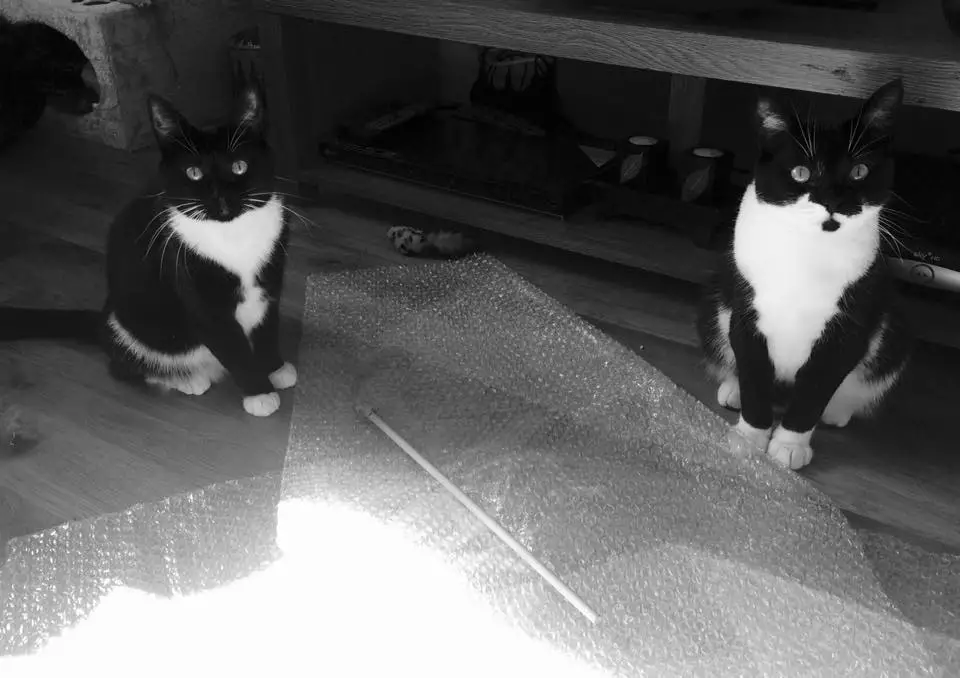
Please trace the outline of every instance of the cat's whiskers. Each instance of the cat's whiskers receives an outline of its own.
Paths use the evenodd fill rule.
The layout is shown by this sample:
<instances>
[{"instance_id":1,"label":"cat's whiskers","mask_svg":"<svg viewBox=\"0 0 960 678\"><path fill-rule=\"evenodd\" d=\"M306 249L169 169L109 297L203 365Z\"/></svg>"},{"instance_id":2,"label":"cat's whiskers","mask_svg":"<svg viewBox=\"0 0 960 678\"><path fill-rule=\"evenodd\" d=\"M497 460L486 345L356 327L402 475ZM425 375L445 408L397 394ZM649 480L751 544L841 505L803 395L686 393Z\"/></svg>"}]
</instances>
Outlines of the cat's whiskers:
<instances>
[{"instance_id":1,"label":"cat's whiskers","mask_svg":"<svg viewBox=\"0 0 960 678\"><path fill-rule=\"evenodd\" d=\"M854 138L857 133L861 121L862 113L862 108L858 113L857 117L854 122L854 124L850 126L850 133L848 139L848 145L847 149L848 153L852 153L853 147Z\"/></svg>"},{"instance_id":2,"label":"cat's whiskers","mask_svg":"<svg viewBox=\"0 0 960 678\"><path fill-rule=\"evenodd\" d=\"M233 152L236 148L235 140L237 135L240 128L239 125L231 130L229 138L227 144L227 151Z\"/></svg>"},{"instance_id":3,"label":"cat's whiskers","mask_svg":"<svg viewBox=\"0 0 960 678\"><path fill-rule=\"evenodd\" d=\"M889 213L898 217L918 223L925 223L925 220L915 215L887 206L883 208L884 213Z\"/></svg>"},{"instance_id":4,"label":"cat's whiskers","mask_svg":"<svg viewBox=\"0 0 960 678\"><path fill-rule=\"evenodd\" d=\"M269 192L247 192L247 199L254 201L261 206L266 205L276 196L286 194L279 192L271 191ZM317 227L317 224L283 201L279 201L282 209L297 218L309 233L310 227Z\"/></svg>"},{"instance_id":5,"label":"cat's whiskers","mask_svg":"<svg viewBox=\"0 0 960 678\"><path fill-rule=\"evenodd\" d=\"M914 207L914 205L910 202L904 198L894 190L890 189L890 194L898 200L909 207Z\"/></svg>"},{"instance_id":6,"label":"cat's whiskers","mask_svg":"<svg viewBox=\"0 0 960 678\"><path fill-rule=\"evenodd\" d=\"M869 127L869 125L863 125L858 134L853 144L852 145L853 149L852 153L855 159L862 155L862 150L860 145L862 141L865 134ZM869 147L869 144L863 148ZM886 137L880 137L882 139Z\"/></svg>"},{"instance_id":7,"label":"cat's whiskers","mask_svg":"<svg viewBox=\"0 0 960 678\"><path fill-rule=\"evenodd\" d=\"M178 212L176 208L170 207L154 216L150 223L151 223L161 216L166 216L165 220L156 230L148 243L143 259L147 258L154 245L159 238L166 231L172 231L173 220Z\"/></svg>"},{"instance_id":8,"label":"cat's whiskers","mask_svg":"<svg viewBox=\"0 0 960 678\"><path fill-rule=\"evenodd\" d=\"M163 265L166 250L171 240L176 234L175 229L171 227L167 228L168 234L165 240L160 256L160 261L159 274L162 278Z\"/></svg>"},{"instance_id":9,"label":"cat's whiskers","mask_svg":"<svg viewBox=\"0 0 960 678\"><path fill-rule=\"evenodd\" d=\"M881 213L878 217L878 227L881 238L894 249L897 257L902 259L904 251L910 251L894 233L894 229L899 228L897 224L886 217Z\"/></svg>"},{"instance_id":10,"label":"cat's whiskers","mask_svg":"<svg viewBox=\"0 0 960 678\"><path fill-rule=\"evenodd\" d=\"M242 120L238 126L232 131L228 144L228 150L232 152L235 151L245 136L250 126L250 122L247 120Z\"/></svg>"},{"instance_id":11,"label":"cat's whiskers","mask_svg":"<svg viewBox=\"0 0 960 678\"><path fill-rule=\"evenodd\" d=\"M302 196L297 194L274 190L269 192L268 194L292 198L297 199L302 198ZM260 193L256 194L260 196Z\"/></svg>"},{"instance_id":12,"label":"cat's whiskers","mask_svg":"<svg viewBox=\"0 0 960 678\"><path fill-rule=\"evenodd\" d=\"M178 119L177 124L179 134L173 135L173 139L183 148L194 155L198 156L200 155L199 151L190 136L186 134L180 121Z\"/></svg>"},{"instance_id":13,"label":"cat's whiskers","mask_svg":"<svg viewBox=\"0 0 960 678\"><path fill-rule=\"evenodd\" d=\"M880 136L872 139L867 143L857 147L852 154L853 160L857 161L862 158L870 147L885 140L887 136Z\"/></svg>"},{"instance_id":14,"label":"cat's whiskers","mask_svg":"<svg viewBox=\"0 0 960 678\"><path fill-rule=\"evenodd\" d=\"M281 205L284 210L298 219L309 233L312 227L318 227L316 223L306 217L290 206L283 204L285 205Z\"/></svg>"},{"instance_id":15,"label":"cat's whiskers","mask_svg":"<svg viewBox=\"0 0 960 678\"><path fill-rule=\"evenodd\" d=\"M910 248L894 233L893 225L888 222L881 221L879 225L881 239L895 250L898 258L902 259L904 251L910 252Z\"/></svg>"},{"instance_id":16,"label":"cat's whiskers","mask_svg":"<svg viewBox=\"0 0 960 678\"><path fill-rule=\"evenodd\" d=\"M282 195L281 193L273 191L264 191L248 190L243 194L246 196L259 199L265 204L278 195Z\"/></svg>"},{"instance_id":17,"label":"cat's whiskers","mask_svg":"<svg viewBox=\"0 0 960 678\"><path fill-rule=\"evenodd\" d=\"M310 228L318 226L314 222L303 215L291 207L284 204L280 204L282 209L298 219L298 220L310 233ZM260 203L262 204L260 205L267 204L268 201Z\"/></svg>"},{"instance_id":18,"label":"cat's whiskers","mask_svg":"<svg viewBox=\"0 0 960 678\"><path fill-rule=\"evenodd\" d=\"M200 213L204 211L201 205L195 205L185 210L180 210L180 214L192 220L197 220Z\"/></svg>"},{"instance_id":19,"label":"cat's whiskers","mask_svg":"<svg viewBox=\"0 0 960 678\"><path fill-rule=\"evenodd\" d=\"M815 120L811 125L812 106L809 106L807 112L806 124L811 144L811 151L814 156L816 152L816 133L817 129Z\"/></svg>"},{"instance_id":20,"label":"cat's whiskers","mask_svg":"<svg viewBox=\"0 0 960 678\"><path fill-rule=\"evenodd\" d=\"M193 211L200 208L199 206L194 206L185 211L176 207L171 207L168 211L166 220L156 232L150 242L144 255L144 259L147 257L155 242L162 233L166 232L166 236L160 256L160 267L159 274L162 276L163 265L165 257L165 252L172 238L176 235L176 231L172 226L176 216L181 215L190 218ZM176 269L177 263L175 259L174 265ZM181 239L181 248L183 243ZM179 249L177 257L179 257Z\"/></svg>"},{"instance_id":21,"label":"cat's whiskers","mask_svg":"<svg viewBox=\"0 0 960 678\"><path fill-rule=\"evenodd\" d=\"M808 158L812 158L814 154L808 134L803 123L800 118L795 106L792 105L793 111L802 140L797 140L795 136L793 137L795 142L799 145Z\"/></svg>"},{"instance_id":22,"label":"cat's whiskers","mask_svg":"<svg viewBox=\"0 0 960 678\"><path fill-rule=\"evenodd\" d=\"M200 221L207 219L207 213L202 204L195 202L185 209L177 208L177 212L188 219Z\"/></svg>"},{"instance_id":23,"label":"cat's whiskers","mask_svg":"<svg viewBox=\"0 0 960 678\"><path fill-rule=\"evenodd\" d=\"M145 234L150 227L159 217L166 216L166 222L157 229L152 236L145 253L144 258L148 255L153 244L157 238L165 228L169 227L175 215L182 212L182 207L189 207L197 204L194 199L182 198L173 198L177 200L182 200L186 201L178 205L169 205L164 209L158 212L150 221L138 237L137 240Z\"/></svg>"},{"instance_id":24,"label":"cat's whiskers","mask_svg":"<svg viewBox=\"0 0 960 678\"><path fill-rule=\"evenodd\" d=\"M299 193L294 193L278 190L272 190L267 194L271 194L290 198L295 199L302 199L305 197ZM293 180L279 175L275 175L274 178L281 181L292 184Z\"/></svg>"},{"instance_id":25,"label":"cat's whiskers","mask_svg":"<svg viewBox=\"0 0 960 678\"><path fill-rule=\"evenodd\" d=\"M180 146L189 153L196 156L200 155L191 141L189 143L178 137L173 137L173 140Z\"/></svg>"},{"instance_id":26,"label":"cat's whiskers","mask_svg":"<svg viewBox=\"0 0 960 678\"><path fill-rule=\"evenodd\" d=\"M148 257L154 245L160 236L162 234L171 226L172 218L168 218L154 233L149 242L143 257L144 261Z\"/></svg>"},{"instance_id":27,"label":"cat's whiskers","mask_svg":"<svg viewBox=\"0 0 960 678\"><path fill-rule=\"evenodd\" d=\"M181 253L184 253L183 268L185 271L188 278L192 278L188 265L188 260L184 251L186 243L180 238L180 244L177 250L174 263L175 271L175 282L178 286L179 282L180 259Z\"/></svg>"},{"instance_id":28,"label":"cat's whiskers","mask_svg":"<svg viewBox=\"0 0 960 678\"><path fill-rule=\"evenodd\" d=\"M162 216L168 215L168 209L163 209L158 211L154 216L147 224L136 239L137 242L143 237L157 219ZM157 234L156 230L150 242L152 243ZM163 226L162 226L157 230L162 230ZM148 247L148 253L149 251L149 245Z\"/></svg>"}]
</instances>

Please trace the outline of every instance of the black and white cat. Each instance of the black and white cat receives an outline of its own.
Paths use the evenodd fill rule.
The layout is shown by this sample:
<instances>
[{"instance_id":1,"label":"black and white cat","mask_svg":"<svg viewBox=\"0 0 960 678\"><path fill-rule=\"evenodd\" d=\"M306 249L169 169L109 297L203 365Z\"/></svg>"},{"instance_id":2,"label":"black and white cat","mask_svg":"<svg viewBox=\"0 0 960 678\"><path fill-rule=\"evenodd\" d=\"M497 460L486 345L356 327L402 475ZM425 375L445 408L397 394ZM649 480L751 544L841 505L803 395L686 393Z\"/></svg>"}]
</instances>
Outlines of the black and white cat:
<instances>
[{"instance_id":1,"label":"black and white cat","mask_svg":"<svg viewBox=\"0 0 960 678\"><path fill-rule=\"evenodd\" d=\"M904 97L899 79L880 88L862 105L859 115L835 128L802 121L796 113L769 95L758 100L760 152L753 179L741 200L732 247L718 270L697 322L710 374L719 381L718 400L722 406L742 411L739 422L731 433L731 450L741 454L764 451L774 460L795 470L811 463L811 436L818 423L844 427L852 417L870 413L899 380L909 355L909 337L895 304L893 282L881 253L882 211L891 193L894 169L891 142L896 116ZM784 390L788 397L782 420L774 429L774 397Z\"/></svg>"},{"instance_id":2,"label":"black and white cat","mask_svg":"<svg viewBox=\"0 0 960 678\"><path fill-rule=\"evenodd\" d=\"M210 132L195 128L165 100L152 96L147 103L161 155L157 186L122 209L110 228L107 249L108 297L102 312L0 308L0 339L73 338L102 340L115 376L140 380L191 395L201 394L229 373L241 389L246 412L267 417L280 407L278 391L296 384L297 370L281 358L279 343L279 301L283 285L288 225L282 198L275 190L273 155L265 139L265 111L261 94L251 87L243 93L230 123Z\"/></svg>"}]
</instances>

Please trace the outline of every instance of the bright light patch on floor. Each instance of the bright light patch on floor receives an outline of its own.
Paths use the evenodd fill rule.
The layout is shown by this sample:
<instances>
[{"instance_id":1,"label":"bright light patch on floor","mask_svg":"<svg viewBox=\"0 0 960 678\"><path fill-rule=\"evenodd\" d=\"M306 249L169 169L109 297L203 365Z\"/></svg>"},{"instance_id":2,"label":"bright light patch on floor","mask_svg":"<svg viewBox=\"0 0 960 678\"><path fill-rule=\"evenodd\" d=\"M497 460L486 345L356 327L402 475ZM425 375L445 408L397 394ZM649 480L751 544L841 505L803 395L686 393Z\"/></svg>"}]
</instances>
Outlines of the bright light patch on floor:
<instances>
[{"instance_id":1,"label":"bright light patch on floor","mask_svg":"<svg viewBox=\"0 0 960 678\"><path fill-rule=\"evenodd\" d=\"M601 673L522 633L498 616L455 568L435 553L415 544L404 532L357 511L302 500L280 504L278 542L284 556L263 572L223 587L191 596L168 599L125 588L114 590L88 618L29 657L0 658L0 674L6 678L33 676L96 675L101 676L262 676L307 675L336 677L414 675L418 678L458 676L546 676L566 678L593 678Z\"/></svg>"}]
</instances>

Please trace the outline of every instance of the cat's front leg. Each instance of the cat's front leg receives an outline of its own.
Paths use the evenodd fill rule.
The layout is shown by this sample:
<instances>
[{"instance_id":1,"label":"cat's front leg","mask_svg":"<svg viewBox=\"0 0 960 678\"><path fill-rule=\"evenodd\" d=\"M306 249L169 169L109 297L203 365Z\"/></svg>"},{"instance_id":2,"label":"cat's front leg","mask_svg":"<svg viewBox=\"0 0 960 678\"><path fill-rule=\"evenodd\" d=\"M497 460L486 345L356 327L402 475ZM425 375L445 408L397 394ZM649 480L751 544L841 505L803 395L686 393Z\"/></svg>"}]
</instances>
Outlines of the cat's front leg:
<instances>
[{"instance_id":1,"label":"cat's front leg","mask_svg":"<svg viewBox=\"0 0 960 678\"><path fill-rule=\"evenodd\" d=\"M225 314L218 314L206 317L200 326L201 337L204 343L231 375L244 395L244 409L250 414L256 416L268 416L276 411L280 405L280 398L270 378L270 373L257 358L249 341L242 328L233 317Z\"/></svg>"},{"instance_id":2,"label":"cat's front leg","mask_svg":"<svg viewBox=\"0 0 960 678\"><path fill-rule=\"evenodd\" d=\"M811 439L815 429L832 397L846 377L858 364L866 350L866 343L848 337L822 340L816 345L807 361L797 373L791 400L780 424L772 436L768 450L769 456L775 461L795 471L812 462L813 453Z\"/></svg>"},{"instance_id":3,"label":"cat's front leg","mask_svg":"<svg viewBox=\"0 0 960 678\"><path fill-rule=\"evenodd\" d=\"M766 339L756 327L755 315L750 309L733 309L731 317L729 335L736 363L736 369L739 382L741 416L738 423L730 432L729 447L733 455L743 457L763 454L767 449L773 423L773 406L774 368L770 359Z\"/></svg>"},{"instance_id":4,"label":"cat's front leg","mask_svg":"<svg viewBox=\"0 0 960 678\"><path fill-rule=\"evenodd\" d=\"M270 381L277 390L281 390L293 387L296 383L298 377L296 369L292 364L283 360L280 349L280 322L279 301L273 300L269 305L262 323L253 330L250 337L255 357L268 372Z\"/></svg>"}]
</instances>

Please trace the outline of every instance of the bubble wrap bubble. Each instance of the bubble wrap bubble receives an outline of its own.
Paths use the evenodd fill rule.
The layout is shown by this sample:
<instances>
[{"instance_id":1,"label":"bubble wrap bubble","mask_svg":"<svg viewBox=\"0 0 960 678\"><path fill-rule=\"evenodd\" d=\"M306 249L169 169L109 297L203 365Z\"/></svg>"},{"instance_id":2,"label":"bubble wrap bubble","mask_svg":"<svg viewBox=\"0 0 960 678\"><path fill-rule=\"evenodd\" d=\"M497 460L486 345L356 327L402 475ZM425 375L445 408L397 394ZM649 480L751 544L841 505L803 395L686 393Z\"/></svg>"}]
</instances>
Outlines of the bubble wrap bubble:
<instances>
[{"instance_id":1,"label":"bubble wrap bubble","mask_svg":"<svg viewBox=\"0 0 960 678\"><path fill-rule=\"evenodd\" d=\"M62 675L96 668L99 675L304 675L369 676L397 675L440 676L886 676L960 675L960 558L924 551L880 534L852 532L830 502L795 475L763 463L726 459L723 449L724 424L638 357L587 325L494 260L482 257L452 263L318 276L309 281L295 412L284 476L235 481L10 541L0 572L0 675ZM362 398L597 610L601 620L592 627L382 435L353 412ZM541 650L533 650L489 620L487 610ZM128 591L147 591L188 604L171 607ZM70 634L70 651L43 655ZM457 587L463 578L485 606ZM568 665L541 645L578 661ZM52 674L43 658L62 660Z\"/></svg>"},{"instance_id":2,"label":"bubble wrap bubble","mask_svg":"<svg viewBox=\"0 0 960 678\"><path fill-rule=\"evenodd\" d=\"M927 613L905 614L884 590L857 536L829 500L796 475L761 460L734 460L724 454L725 423L631 351L612 341L491 258L481 256L450 263L380 269L311 277L307 290L298 393L284 475L284 497L343 502L404 527L467 576L511 623L614 676L895 676L957 675L956 625L934 624ZM354 413L354 402L365 402L594 608L602 619L593 627L494 538L381 433ZM941 597L942 620L958 611L956 584ZM956 558L946 564L956 582Z\"/></svg>"}]
</instances>

